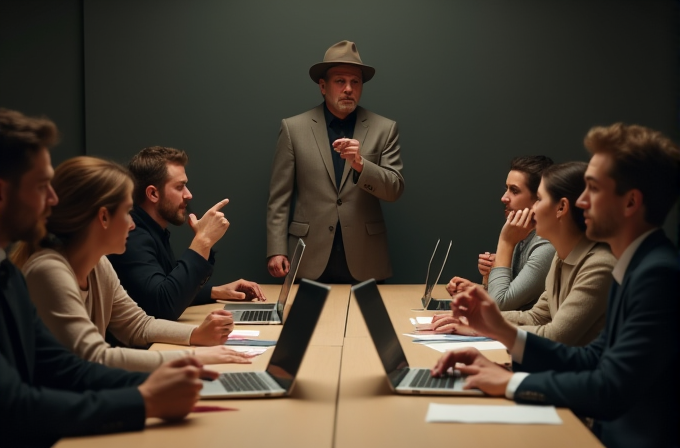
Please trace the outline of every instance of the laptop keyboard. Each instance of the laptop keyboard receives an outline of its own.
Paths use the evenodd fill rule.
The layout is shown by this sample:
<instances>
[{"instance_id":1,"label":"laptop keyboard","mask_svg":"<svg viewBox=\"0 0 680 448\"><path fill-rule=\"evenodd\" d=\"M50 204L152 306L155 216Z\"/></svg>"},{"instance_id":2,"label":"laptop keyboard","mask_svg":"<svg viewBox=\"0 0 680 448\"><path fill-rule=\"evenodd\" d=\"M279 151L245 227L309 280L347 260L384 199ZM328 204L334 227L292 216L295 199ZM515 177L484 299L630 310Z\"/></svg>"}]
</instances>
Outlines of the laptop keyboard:
<instances>
[{"instance_id":1,"label":"laptop keyboard","mask_svg":"<svg viewBox=\"0 0 680 448\"><path fill-rule=\"evenodd\" d=\"M459 376L455 376L445 375L440 378L432 377L429 369L420 369L407 387L414 388L437 389L453 389L456 382L459 378Z\"/></svg>"},{"instance_id":2,"label":"laptop keyboard","mask_svg":"<svg viewBox=\"0 0 680 448\"><path fill-rule=\"evenodd\" d=\"M251 322L258 321L272 321L273 313L272 311L261 311L247 310L249 311L244 311L241 317L240 321L247 321Z\"/></svg>"},{"instance_id":3,"label":"laptop keyboard","mask_svg":"<svg viewBox=\"0 0 680 448\"><path fill-rule=\"evenodd\" d=\"M227 391L231 392L250 391L266 391L272 389L261 380L256 372L229 372L231 373L219 375L219 379Z\"/></svg>"}]
</instances>

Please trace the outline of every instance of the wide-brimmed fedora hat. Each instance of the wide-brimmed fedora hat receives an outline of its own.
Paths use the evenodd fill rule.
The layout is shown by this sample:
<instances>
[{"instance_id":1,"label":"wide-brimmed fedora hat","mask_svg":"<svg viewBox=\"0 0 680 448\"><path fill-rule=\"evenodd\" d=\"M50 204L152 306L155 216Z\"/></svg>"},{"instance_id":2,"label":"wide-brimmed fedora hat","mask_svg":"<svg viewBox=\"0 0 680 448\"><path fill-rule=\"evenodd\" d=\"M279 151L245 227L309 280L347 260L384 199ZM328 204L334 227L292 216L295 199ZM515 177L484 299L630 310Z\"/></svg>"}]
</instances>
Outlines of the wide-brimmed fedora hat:
<instances>
[{"instance_id":1,"label":"wide-brimmed fedora hat","mask_svg":"<svg viewBox=\"0 0 680 448\"><path fill-rule=\"evenodd\" d=\"M323 61L312 66L309 70L309 74L312 80L316 83L323 77L329 68L339 65L345 64L354 65L360 68L363 74L362 78L364 83L369 81L374 76L375 72L374 68L363 64L356 47L356 43L345 40L332 45L326 52Z\"/></svg>"}]
</instances>

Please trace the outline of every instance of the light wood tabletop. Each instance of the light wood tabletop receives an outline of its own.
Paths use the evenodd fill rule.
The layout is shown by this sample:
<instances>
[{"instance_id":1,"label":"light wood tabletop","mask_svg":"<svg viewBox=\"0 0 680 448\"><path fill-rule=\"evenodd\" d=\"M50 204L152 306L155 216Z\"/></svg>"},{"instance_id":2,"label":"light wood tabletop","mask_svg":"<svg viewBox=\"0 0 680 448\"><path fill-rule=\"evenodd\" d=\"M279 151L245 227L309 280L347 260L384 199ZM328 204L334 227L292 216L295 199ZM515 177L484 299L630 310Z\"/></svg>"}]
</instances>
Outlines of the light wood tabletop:
<instances>
[{"instance_id":1,"label":"light wood tabletop","mask_svg":"<svg viewBox=\"0 0 680 448\"><path fill-rule=\"evenodd\" d=\"M183 422L169 423L148 419L145 431L89 437L62 439L57 447L186 446L190 444L201 447L245 446L312 447L411 447L422 444L457 445L476 447L506 446L535 447L601 447L600 443L584 425L567 409L558 409L563 425L525 425L425 423L428 403L470 404L515 406L513 402L502 398L468 397L406 396L392 393L357 304L348 285L333 285L301 367L296 385L291 397L281 398L199 401L198 406L215 406L234 407L237 411L191 413ZM413 343L411 338L403 335L413 330L409 317L432 315L435 311L422 311L423 285L379 285L380 292L411 367L431 367L442 354L428 347ZM223 364L210 367L219 371L265 370L273 349L269 349L250 365ZM198 324L210 310L222 308L221 303L188 308L179 321ZM278 339L282 327L278 325L237 325L237 329L260 330L260 339ZM507 362L509 358L505 349L484 352L495 362ZM280 285L262 285L269 302L277 300ZM437 285L432 296L438 298L448 297L443 285ZM173 345L154 344L153 350L177 348ZM295 285L290 293L292 299L297 289Z\"/></svg>"},{"instance_id":2,"label":"light wood tabletop","mask_svg":"<svg viewBox=\"0 0 680 448\"><path fill-rule=\"evenodd\" d=\"M504 446L533 447L597 447L601 445L597 439L568 409L558 409L558 414L563 421L563 425L530 425L425 423L425 417L430 403L516 406L513 402L503 398L399 395L393 393L388 385L387 378L354 297L351 297L347 326L348 330L343 349L337 416L335 448L366 446L412 447L423 444L449 446L492 447ZM433 315L435 311L423 311L420 300L423 290L422 286L408 285L379 285L379 289L410 366L417 368L431 368L442 354L426 346L412 342L412 338L402 335L413 331L409 317ZM500 364L510 360L506 350L490 350L483 353ZM437 287L434 297L447 298L444 294L437 295Z\"/></svg>"}]
</instances>

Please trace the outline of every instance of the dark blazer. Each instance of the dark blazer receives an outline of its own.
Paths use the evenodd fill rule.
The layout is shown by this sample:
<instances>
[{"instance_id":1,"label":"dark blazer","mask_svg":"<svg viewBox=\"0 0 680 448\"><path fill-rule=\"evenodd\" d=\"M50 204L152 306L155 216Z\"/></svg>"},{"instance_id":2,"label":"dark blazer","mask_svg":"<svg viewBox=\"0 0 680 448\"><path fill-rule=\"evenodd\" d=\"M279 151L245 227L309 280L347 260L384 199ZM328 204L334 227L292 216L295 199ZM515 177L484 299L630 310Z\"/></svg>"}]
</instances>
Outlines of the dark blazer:
<instances>
[{"instance_id":1,"label":"dark blazer","mask_svg":"<svg viewBox=\"0 0 680 448\"><path fill-rule=\"evenodd\" d=\"M392 276L385 222L379 201L395 201L403 194L404 182L397 123L358 106L356 110L357 118L353 137L360 142L360 152L364 159L363 170L355 181L350 163L345 161L340 187L336 186L335 175L324 112L323 104L314 109L282 121L273 164L267 213L267 257L275 255L292 255L299 237L305 241L307 248L298 270L298 277L317 279L323 272L328 262L335 235L335 226L340 222L347 264L352 277L360 281L374 278L381 280Z\"/></svg>"},{"instance_id":2,"label":"dark blazer","mask_svg":"<svg viewBox=\"0 0 680 448\"><path fill-rule=\"evenodd\" d=\"M680 337L679 325L680 270L675 249L661 229L647 236L635 253L627 269L621 285L614 282L610 291L605 328L598 338L588 346L580 348L568 347L528 333L522 364L514 364L515 371L534 372L523 380L515 392L515 400L524 403L542 403L569 408L579 415L592 417L598 420L596 428L603 443L609 447L627 447L636 448L678 446L678 422L680 417L678 397L680 391L678 377Z\"/></svg>"},{"instance_id":3,"label":"dark blazer","mask_svg":"<svg viewBox=\"0 0 680 448\"><path fill-rule=\"evenodd\" d=\"M143 429L145 422L145 405L137 387L147 378L147 374L128 372L85 361L73 354L57 342L40 320L31 301L23 278L19 270L7 261L3 261L0 272L0 446L48 446L65 436L118 432Z\"/></svg>"},{"instance_id":4,"label":"dark blazer","mask_svg":"<svg viewBox=\"0 0 680 448\"><path fill-rule=\"evenodd\" d=\"M131 214L136 226L129 234L125 254L108 256L127 294L149 315L160 319L177 320L188 306L214 302L210 298L212 285L208 280L213 272L214 256L212 250L209 261L191 249L185 251L179 260L176 260L169 241L169 231L163 229L140 206L135 206Z\"/></svg>"}]
</instances>

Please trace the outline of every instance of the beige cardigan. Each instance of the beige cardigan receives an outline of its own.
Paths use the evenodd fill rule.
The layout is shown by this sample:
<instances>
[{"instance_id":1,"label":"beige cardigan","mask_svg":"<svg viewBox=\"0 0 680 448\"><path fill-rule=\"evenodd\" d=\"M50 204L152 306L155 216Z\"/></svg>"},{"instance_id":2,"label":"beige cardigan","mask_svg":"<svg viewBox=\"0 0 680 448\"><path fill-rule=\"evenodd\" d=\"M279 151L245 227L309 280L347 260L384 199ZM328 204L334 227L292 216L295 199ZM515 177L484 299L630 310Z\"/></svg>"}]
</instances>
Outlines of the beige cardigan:
<instances>
[{"instance_id":1,"label":"beige cardigan","mask_svg":"<svg viewBox=\"0 0 680 448\"><path fill-rule=\"evenodd\" d=\"M161 351L149 351L140 349L111 347L104 339L107 328L121 343L131 347L142 347L154 342L188 345L194 326L150 317L128 296L107 258L103 256L88 277L88 296L84 301L75 274L67 260L59 253L53 250L43 250L30 257L23 269L30 295L42 320L57 339L70 350L87 360L113 367L142 371L151 371L164 362L191 354L191 350Z\"/></svg>"},{"instance_id":2,"label":"beige cardigan","mask_svg":"<svg viewBox=\"0 0 680 448\"><path fill-rule=\"evenodd\" d=\"M563 262L556 254L553 259L545 284L545 290L531 310L521 311L507 311L502 313L505 319L525 330L555 341L575 346L583 346L595 339L604 326L608 295L612 279L611 271L617 261L606 244L592 242L584 236Z\"/></svg>"}]
</instances>

